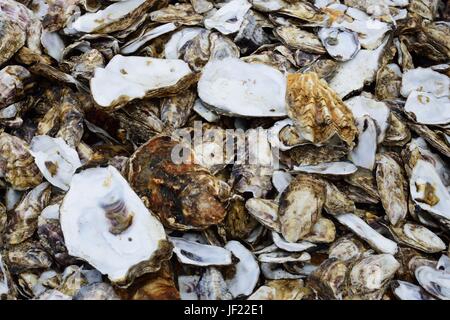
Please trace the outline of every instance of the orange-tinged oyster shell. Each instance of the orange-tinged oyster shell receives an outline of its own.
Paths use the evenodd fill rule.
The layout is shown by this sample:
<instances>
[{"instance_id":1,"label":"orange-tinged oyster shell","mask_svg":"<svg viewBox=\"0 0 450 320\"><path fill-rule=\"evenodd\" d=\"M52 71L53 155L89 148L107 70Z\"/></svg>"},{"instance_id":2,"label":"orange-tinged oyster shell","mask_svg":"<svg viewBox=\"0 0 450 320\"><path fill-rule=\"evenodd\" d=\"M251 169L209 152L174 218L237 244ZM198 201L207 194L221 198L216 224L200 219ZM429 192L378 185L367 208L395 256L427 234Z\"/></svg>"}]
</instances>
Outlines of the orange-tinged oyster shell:
<instances>
[{"instance_id":1,"label":"orange-tinged oyster shell","mask_svg":"<svg viewBox=\"0 0 450 320\"><path fill-rule=\"evenodd\" d=\"M320 79L316 73L307 73L305 74L289 74L287 78L287 91L288 113L289 117L293 120L301 136L317 145L322 145L336 135L348 145L353 146L357 131L351 111L328 85L325 81Z\"/></svg>"}]
</instances>

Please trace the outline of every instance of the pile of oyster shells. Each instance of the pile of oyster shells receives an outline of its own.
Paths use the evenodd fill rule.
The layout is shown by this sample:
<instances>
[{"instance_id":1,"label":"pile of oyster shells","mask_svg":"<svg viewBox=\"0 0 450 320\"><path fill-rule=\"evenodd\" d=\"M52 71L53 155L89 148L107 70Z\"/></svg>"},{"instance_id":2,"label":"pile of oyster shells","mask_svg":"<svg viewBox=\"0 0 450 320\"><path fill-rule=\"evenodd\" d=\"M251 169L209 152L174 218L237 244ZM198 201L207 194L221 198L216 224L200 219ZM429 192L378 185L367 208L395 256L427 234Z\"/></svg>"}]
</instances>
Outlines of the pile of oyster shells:
<instances>
[{"instance_id":1,"label":"pile of oyster shells","mask_svg":"<svg viewBox=\"0 0 450 320\"><path fill-rule=\"evenodd\" d=\"M0 0L0 299L362 299L450 299L450 2L437 0L61 0ZM256 158L258 162L235 162L233 153L218 161L214 154L224 147L208 137L192 148L184 139L200 131L211 130L225 139L239 140L245 146L258 145L258 150L245 151L245 158ZM173 151L182 144L186 162L174 163ZM230 138L226 133L233 128L242 134Z\"/></svg>"}]
</instances>

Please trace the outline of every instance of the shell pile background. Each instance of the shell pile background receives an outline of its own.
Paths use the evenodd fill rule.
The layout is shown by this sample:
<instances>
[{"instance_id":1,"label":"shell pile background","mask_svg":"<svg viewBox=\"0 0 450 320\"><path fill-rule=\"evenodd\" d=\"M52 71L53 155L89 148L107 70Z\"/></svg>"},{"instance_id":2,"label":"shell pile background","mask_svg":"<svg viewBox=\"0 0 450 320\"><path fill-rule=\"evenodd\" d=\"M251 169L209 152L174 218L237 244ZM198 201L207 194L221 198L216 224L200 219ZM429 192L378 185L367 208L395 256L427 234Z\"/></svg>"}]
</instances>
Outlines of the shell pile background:
<instances>
[{"instance_id":1,"label":"shell pile background","mask_svg":"<svg viewBox=\"0 0 450 320\"><path fill-rule=\"evenodd\" d=\"M364 299L450 299L450 2L439 0L179 0L0 0L0 299L8 299ZM242 163L228 153L218 161L216 155L224 150L217 136L237 147L247 147ZM200 131L215 133L194 146L187 142ZM182 145L184 162L174 164L173 151Z\"/></svg>"}]
</instances>

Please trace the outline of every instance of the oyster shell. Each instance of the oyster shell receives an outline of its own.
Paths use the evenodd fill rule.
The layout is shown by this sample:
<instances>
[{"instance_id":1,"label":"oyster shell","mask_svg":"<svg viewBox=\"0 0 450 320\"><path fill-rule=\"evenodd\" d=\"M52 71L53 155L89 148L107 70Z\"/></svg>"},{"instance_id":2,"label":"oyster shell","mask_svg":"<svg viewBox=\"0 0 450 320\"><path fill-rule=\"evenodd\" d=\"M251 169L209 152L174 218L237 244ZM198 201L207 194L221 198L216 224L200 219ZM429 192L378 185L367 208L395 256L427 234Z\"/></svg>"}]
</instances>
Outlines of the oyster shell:
<instances>
[{"instance_id":1,"label":"oyster shell","mask_svg":"<svg viewBox=\"0 0 450 320\"><path fill-rule=\"evenodd\" d=\"M241 296L248 296L253 293L255 287L259 279L260 271L258 263L252 253L248 250L238 241L231 241L226 244L225 248L231 251L233 254L239 261L235 266L235 271L234 276L230 279L225 279L229 291L233 296L235 298Z\"/></svg>"},{"instance_id":2,"label":"oyster shell","mask_svg":"<svg viewBox=\"0 0 450 320\"><path fill-rule=\"evenodd\" d=\"M374 80L379 67L379 60L383 52L386 43L384 43L374 50L360 50L356 56L351 60L340 64L336 73L329 83L331 88L342 98L353 92L358 91L363 88L364 85L370 83ZM351 78L351 82L347 80Z\"/></svg>"},{"instance_id":3,"label":"oyster shell","mask_svg":"<svg viewBox=\"0 0 450 320\"><path fill-rule=\"evenodd\" d=\"M391 226L390 230L393 235L398 241L403 243L413 248L423 251L427 253L436 253L445 250L446 246L444 242L434 233L423 226L410 223L406 223L400 227L395 227Z\"/></svg>"},{"instance_id":4,"label":"oyster shell","mask_svg":"<svg viewBox=\"0 0 450 320\"><path fill-rule=\"evenodd\" d=\"M29 151L29 146L25 141L17 137L4 132L0 133L0 161L5 163L4 176L5 180L11 184L14 189L19 190L26 190L34 187L40 184L42 180L42 176L38 168L35 164L32 156Z\"/></svg>"},{"instance_id":5,"label":"oyster shell","mask_svg":"<svg viewBox=\"0 0 450 320\"><path fill-rule=\"evenodd\" d=\"M448 212L448 208L450 204L450 195L436 171L436 170L432 164L423 160L418 160L412 171L410 181L410 193L413 201L423 209L435 215L444 219L449 220L450 216Z\"/></svg>"},{"instance_id":6,"label":"oyster shell","mask_svg":"<svg viewBox=\"0 0 450 320\"><path fill-rule=\"evenodd\" d=\"M419 283L427 292L436 297L443 300L449 300L448 280L450 276L448 272L437 270L429 266L421 266L415 269L415 274L416 278Z\"/></svg>"},{"instance_id":7,"label":"oyster shell","mask_svg":"<svg viewBox=\"0 0 450 320\"><path fill-rule=\"evenodd\" d=\"M379 252L392 254L393 255L397 252L398 248L396 243L390 239L386 238L379 233L373 229L359 217L350 213L337 215L336 218L339 222L347 227L351 230L357 235L364 240L374 249Z\"/></svg>"},{"instance_id":8,"label":"oyster shell","mask_svg":"<svg viewBox=\"0 0 450 320\"><path fill-rule=\"evenodd\" d=\"M321 212L324 202L325 187L323 183L308 176L304 175L298 175L290 184L288 188L283 193L281 197L279 211L279 220L281 224L281 232L286 240L290 242L296 242L305 237L311 232L314 225L317 221Z\"/></svg>"},{"instance_id":9,"label":"oyster shell","mask_svg":"<svg viewBox=\"0 0 450 320\"><path fill-rule=\"evenodd\" d=\"M308 293L307 288L303 286L303 281L299 279L297 280L276 280L270 281L256 290L247 300L302 300Z\"/></svg>"},{"instance_id":10,"label":"oyster shell","mask_svg":"<svg viewBox=\"0 0 450 320\"><path fill-rule=\"evenodd\" d=\"M282 73L268 66L257 64L251 64L243 62L235 58L226 58L222 60L215 60L208 63L204 68L198 84L198 93L205 105L218 113L228 115L252 117L274 117L286 115L285 103L286 81Z\"/></svg>"},{"instance_id":11,"label":"oyster shell","mask_svg":"<svg viewBox=\"0 0 450 320\"><path fill-rule=\"evenodd\" d=\"M401 300L434 300L434 298L426 293L421 287L411 283L404 281L399 280L395 280L392 284L392 290L395 296Z\"/></svg>"},{"instance_id":12,"label":"oyster shell","mask_svg":"<svg viewBox=\"0 0 450 320\"><path fill-rule=\"evenodd\" d=\"M42 211L49 201L50 193L49 184L45 182L34 188L22 199L14 210L14 213L11 219L8 223L8 227L5 236L9 244L19 244L32 237L37 228L37 224L38 218Z\"/></svg>"},{"instance_id":13,"label":"oyster shell","mask_svg":"<svg viewBox=\"0 0 450 320\"><path fill-rule=\"evenodd\" d=\"M345 29L337 28L322 28L318 33L320 40L330 56L339 61L347 61L352 59L360 51L361 45L358 38L356 33Z\"/></svg>"},{"instance_id":14,"label":"oyster shell","mask_svg":"<svg viewBox=\"0 0 450 320\"><path fill-rule=\"evenodd\" d=\"M48 136L35 136L31 142L30 147L30 152L35 159L35 162L44 177L51 183L57 187L67 191L69 188L72 177L77 169L82 165L79 159L77 152L66 144L62 138L52 138Z\"/></svg>"},{"instance_id":15,"label":"oyster shell","mask_svg":"<svg viewBox=\"0 0 450 320\"><path fill-rule=\"evenodd\" d=\"M172 237L170 240L174 246L174 252L177 256L180 262L193 265L200 266L223 265L228 265L232 263L231 257L231 253L229 250L216 246L201 244L191 241L186 240L179 238Z\"/></svg>"},{"instance_id":16,"label":"oyster shell","mask_svg":"<svg viewBox=\"0 0 450 320\"><path fill-rule=\"evenodd\" d=\"M316 54L324 54L326 51L321 42L319 38L315 35L311 33L294 26L282 26L275 29L275 33L282 41L287 47L301 50L305 52Z\"/></svg>"},{"instance_id":17,"label":"oyster shell","mask_svg":"<svg viewBox=\"0 0 450 320\"><path fill-rule=\"evenodd\" d=\"M192 229L204 229L211 225L217 224L223 220L226 214L224 203L228 197L230 189L226 183L210 174L206 169L193 163L193 154L189 148L186 152L186 160L190 160L180 166L174 163L171 157L172 152L179 152L183 146L180 141L175 140L167 136L159 136L150 140L139 148L131 157L128 177L131 185L137 193L147 198L149 208L158 215L165 225L181 230Z\"/></svg>"},{"instance_id":18,"label":"oyster shell","mask_svg":"<svg viewBox=\"0 0 450 320\"><path fill-rule=\"evenodd\" d=\"M125 0L123 1L115 2L103 10L100 10L94 13L87 13L81 16L74 21L71 26L74 29L79 32L90 33L110 33L125 29L132 25L139 16L141 14L150 8L156 1L152 0Z\"/></svg>"},{"instance_id":19,"label":"oyster shell","mask_svg":"<svg viewBox=\"0 0 450 320\"><path fill-rule=\"evenodd\" d=\"M356 119L356 123L358 131L358 142L354 149L349 153L349 158L356 166L368 169L372 171L375 165L377 146L377 126L374 120L368 116L364 116Z\"/></svg>"},{"instance_id":20,"label":"oyster shell","mask_svg":"<svg viewBox=\"0 0 450 320\"><path fill-rule=\"evenodd\" d=\"M107 275L111 281L120 285L127 285L137 276L158 270L162 262L171 257L171 246L166 239L163 227L156 218L152 216L142 202L115 168L114 167L88 169L74 176L72 180L71 187L65 197L60 210L62 231L69 254L78 257L87 261L101 272ZM90 225L96 225L94 229L87 228ZM87 194L86 190L91 190ZM96 242L96 246L91 245Z\"/></svg>"},{"instance_id":21,"label":"oyster shell","mask_svg":"<svg viewBox=\"0 0 450 320\"><path fill-rule=\"evenodd\" d=\"M211 29L216 29L220 32L225 35L237 32L240 28L244 20L245 16L252 5L246 0L232 0L226 4L218 10L211 16L205 19L204 23L206 28Z\"/></svg>"},{"instance_id":22,"label":"oyster shell","mask_svg":"<svg viewBox=\"0 0 450 320\"><path fill-rule=\"evenodd\" d=\"M118 108L130 101L136 99L168 95L182 90L190 86L195 77L187 64L180 60L172 60L137 57L125 57L117 54L108 64L105 68L97 68L94 76L91 80L91 89L93 97L97 104L106 108ZM156 75L153 77L145 77L148 73ZM114 85L114 90L111 90L111 85Z\"/></svg>"},{"instance_id":23,"label":"oyster shell","mask_svg":"<svg viewBox=\"0 0 450 320\"><path fill-rule=\"evenodd\" d=\"M288 111L289 117L293 120L300 135L315 144L322 145L336 135L348 145L352 146L357 132L353 117L349 109L327 84L324 80L320 80L317 74L313 73L305 74L292 74L288 75L288 87L287 91Z\"/></svg>"},{"instance_id":24,"label":"oyster shell","mask_svg":"<svg viewBox=\"0 0 450 320\"><path fill-rule=\"evenodd\" d=\"M356 295L360 297L379 299L389 283L390 279L392 279L399 268L400 264L391 254L380 254L378 255L372 255L362 259L353 266L349 274L350 290L350 295Z\"/></svg>"},{"instance_id":25,"label":"oyster shell","mask_svg":"<svg viewBox=\"0 0 450 320\"><path fill-rule=\"evenodd\" d=\"M387 216L392 225L396 226L405 219L408 210L407 199L408 201L407 188L407 183L404 177L403 169L393 157L386 153L378 154L376 174L377 185L383 207L384 207Z\"/></svg>"}]
</instances>

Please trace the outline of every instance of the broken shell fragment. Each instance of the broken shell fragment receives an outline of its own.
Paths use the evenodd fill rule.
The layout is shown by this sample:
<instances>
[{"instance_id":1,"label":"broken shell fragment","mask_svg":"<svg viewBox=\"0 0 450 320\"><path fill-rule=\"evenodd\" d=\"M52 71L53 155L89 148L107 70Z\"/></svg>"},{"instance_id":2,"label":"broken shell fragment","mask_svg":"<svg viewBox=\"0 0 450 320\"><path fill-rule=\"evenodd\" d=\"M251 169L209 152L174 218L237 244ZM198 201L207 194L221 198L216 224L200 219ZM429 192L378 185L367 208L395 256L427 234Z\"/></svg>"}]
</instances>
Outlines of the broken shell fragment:
<instances>
[{"instance_id":1,"label":"broken shell fragment","mask_svg":"<svg viewBox=\"0 0 450 320\"><path fill-rule=\"evenodd\" d=\"M30 147L30 152L35 159L36 164L45 178L51 183L57 187L67 191L69 188L72 177L77 169L82 166L76 151L68 146L61 138L52 138L48 136L35 136L31 142Z\"/></svg>"},{"instance_id":2,"label":"broken shell fragment","mask_svg":"<svg viewBox=\"0 0 450 320\"><path fill-rule=\"evenodd\" d=\"M137 276L158 270L162 262L171 256L171 246L168 242L163 228L157 219L151 214L118 171L114 167L88 169L74 176L69 190L64 199L60 210L62 231L69 254L87 261L102 273L108 275L109 279L119 285L127 285ZM131 224L127 222L126 229L118 234L111 233L111 227L122 220L110 220L111 210L119 207L133 214ZM104 206L107 201L109 206Z\"/></svg>"},{"instance_id":3,"label":"broken shell fragment","mask_svg":"<svg viewBox=\"0 0 450 320\"><path fill-rule=\"evenodd\" d=\"M330 56L339 61L347 61L352 59L359 51L361 47L360 43L356 34L349 30L337 28L322 28L318 33L320 40Z\"/></svg>"},{"instance_id":4,"label":"broken shell fragment","mask_svg":"<svg viewBox=\"0 0 450 320\"><path fill-rule=\"evenodd\" d=\"M232 0L226 4L214 13L211 17L207 18L204 22L206 28L211 29L215 28L220 32L225 35L237 32L242 24L245 16L250 8L251 8L251 4L246 0Z\"/></svg>"},{"instance_id":5,"label":"broken shell fragment","mask_svg":"<svg viewBox=\"0 0 450 320\"><path fill-rule=\"evenodd\" d=\"M170 240L174 246L174 252L177 256L180 262L188 264L200 266L223 265L228 265L232 263L231 257L231 253L229 250L216 246L202 244L195 242L186 240L179 238L172 237Z\"/></svg>"},{"instance_id":6,"label":"broken shell fragment","mask_svg":"<svg viewBox=\"0 0 450 320\"><path fill-rule=\"evenodd\" d=\"M364 240L374 249L379 252L392 254L392 255L396 253L398 249L397 244L393 241L383 236L379 233L373 229L363 220L357 216L350 213L337 215L336 218L339 222L347 227L351 230L358 236Z\"/></svg>"},{"instance_id":7,"label":"broken shell fragment","mask_svg":"<svg viewBox=\"0 0 450 320\"><path fill-rule=\"evenodd\" d=\"M259 266L253 254L238 241L229 241L224 248L230 250L239 261L235 266L235 271L234 276L230 279L225 279L229 291L233 296L234 298L242 296L248 296L253 293L255 287L259 279L260 273Z\"/></svg>"}]
</instances>

